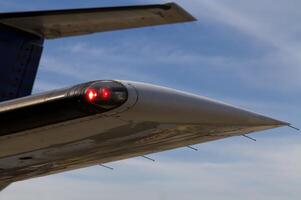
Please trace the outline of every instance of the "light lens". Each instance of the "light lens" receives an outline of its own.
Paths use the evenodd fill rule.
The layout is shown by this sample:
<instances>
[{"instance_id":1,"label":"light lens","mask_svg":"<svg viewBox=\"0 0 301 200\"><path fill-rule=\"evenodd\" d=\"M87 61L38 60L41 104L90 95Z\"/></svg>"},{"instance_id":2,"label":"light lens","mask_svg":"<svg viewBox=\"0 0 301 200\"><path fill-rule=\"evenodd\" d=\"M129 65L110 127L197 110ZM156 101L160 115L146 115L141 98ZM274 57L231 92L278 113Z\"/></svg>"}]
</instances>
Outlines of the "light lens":
<instances>
[{"instance_id":1,"label":"light lens","mask_svg":"<svg viewBox=\"0 0 301 200\"><path fill-rule=\"evenodd\" d=\"M96 90L94 89L90 89L92 88L88 89L87 88L86 94L86 98L90 101L92 101L96 99L97 95L98 95Z\"/></svg>"},{"instance_id":2,"label":"light lens","mask_svg":"<svg viewBox=\"0 0 301 200\"><path fill-rule=\"evenodd\" d=\"M101 91L101 96L103 100L108 100L111 96L111 90L108 88L102 88Z\"/></svg>"}]
</instances>

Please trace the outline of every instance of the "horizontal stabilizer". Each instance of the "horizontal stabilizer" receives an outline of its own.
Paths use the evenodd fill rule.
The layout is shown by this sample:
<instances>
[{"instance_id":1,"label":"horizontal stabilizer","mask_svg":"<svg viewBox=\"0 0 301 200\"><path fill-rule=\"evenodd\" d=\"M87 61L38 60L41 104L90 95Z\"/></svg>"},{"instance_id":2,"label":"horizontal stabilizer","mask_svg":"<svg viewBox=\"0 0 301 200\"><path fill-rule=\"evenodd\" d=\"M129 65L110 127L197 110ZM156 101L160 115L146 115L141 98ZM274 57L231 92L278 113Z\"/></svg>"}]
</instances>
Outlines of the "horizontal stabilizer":
<instances>
[{"instance_id":1,"label":"horizontal stabilizer","mask_svg":"<svg viewBox=\"0 0 301 200\"><path fill-rule=\"evenodd\" d=\"M101 32L140 27L184 22L193 21L196 19L175 3L166 3L168 4L156 5L130 6L120 7L95 8L62 10L42 11L11 13L4 13L0 14L0 23L43 37L47 39L52 39L64 37L95 33L96 32Z\"/></svg>"}]
</instances>

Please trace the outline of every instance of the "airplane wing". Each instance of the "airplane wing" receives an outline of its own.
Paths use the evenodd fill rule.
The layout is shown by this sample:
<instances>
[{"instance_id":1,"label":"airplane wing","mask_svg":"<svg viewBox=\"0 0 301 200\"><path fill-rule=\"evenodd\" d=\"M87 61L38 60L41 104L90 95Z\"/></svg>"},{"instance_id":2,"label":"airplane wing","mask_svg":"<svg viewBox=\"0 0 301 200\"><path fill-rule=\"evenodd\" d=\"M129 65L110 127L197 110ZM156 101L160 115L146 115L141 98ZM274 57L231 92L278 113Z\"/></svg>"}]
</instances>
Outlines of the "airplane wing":
<instances>
[{"instance_id":1,"label":"airplane wing","mask_svg":"<svg viewBox=\"0 0 301 200\"><path fill-rule=\"evenodd\" d=\"M200 143L249 133L287 125L288 123L277 120L254 113L203 97L171 89L148 84L126 81L93 81L68 88L57 90L0 103L0 185L31 178L109 162L149 154Z\"/></svg>"},{"instance_id":2,"label":"airplane wing","mask_svg":"<svg viewBox=\"0 0 301 200\"><path fill-rule=\"evenodd\" d=\"M0 23L34 34L47 39L53 39L57 38L87 34L98 32L111 31L116 30L149 26L176 23L193 21L196 19L176 4L174 2L161 5L154 5L132 6L117 7L95 8L66 10L44 11L13 13L6 13L0 14Z\"/></svg>"},{"instance_id":3,"label":"airplane wing","mask_svg":"<svg viewBox=\"0 0 301 200\"><path fill-rule=\"evenodd\" d=\"M1 55L0 84L0 113L0 190L13 182L60 172L163 151L185 146L287 125L287 123L257 114L206 98L163 87L128 81L94 81L67 88L29 96L31 92L43 47L44 38L52 39L98 32L190 21L195 20L192 16L174 3L160 5L136 6L121 7L27 12L0 14L0 51Z\"/></svg>"}]
</instances>

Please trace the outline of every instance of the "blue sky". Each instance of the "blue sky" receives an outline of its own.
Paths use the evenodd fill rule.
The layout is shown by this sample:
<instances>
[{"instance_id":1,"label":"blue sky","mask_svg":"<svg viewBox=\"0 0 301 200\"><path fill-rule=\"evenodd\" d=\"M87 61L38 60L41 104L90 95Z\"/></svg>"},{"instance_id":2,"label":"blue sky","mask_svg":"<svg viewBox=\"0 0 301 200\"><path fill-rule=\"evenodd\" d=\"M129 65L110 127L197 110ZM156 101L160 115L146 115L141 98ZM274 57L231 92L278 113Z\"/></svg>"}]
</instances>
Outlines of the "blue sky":
<instances>
[{"instance_id":1,"label":"blue sky","mask_svg":"<svg viewBox=\"0 0 301 200\"><path fill-rule=\"evenodd\" d=\"M280 119L301 127L300 112L301 83L300 79L301 69L301 39L300 12L301 2L296 0L257 0L249 1L229 0L225 1L211 0L174 0L198 18L198 22L96 34L87 36L47 41L34 89L37 92L58 88L95 79L124 79L148 82L191 92L220 100ZM99 199L113 200L118 199L156 199L160 200L195 199L205 198L215 200L240 199L300 199L301 169L301 136L289 127L253 134L258 141L253 142L242 137L238 137L197 145L198 153L185 148L151 155L157 162L153 163L140 157L107 164L115 168L114 172L100 167L93 167L27 181L16 183L0 194L0 199L14 200L36 198L39 192L39 200L84 199L94 200ZM120 1L98 0L53 0L49 1L27 0L0 0L0 12L30 10L86 7L168 2L160 0Z\"/></svg>"}]
</instances>

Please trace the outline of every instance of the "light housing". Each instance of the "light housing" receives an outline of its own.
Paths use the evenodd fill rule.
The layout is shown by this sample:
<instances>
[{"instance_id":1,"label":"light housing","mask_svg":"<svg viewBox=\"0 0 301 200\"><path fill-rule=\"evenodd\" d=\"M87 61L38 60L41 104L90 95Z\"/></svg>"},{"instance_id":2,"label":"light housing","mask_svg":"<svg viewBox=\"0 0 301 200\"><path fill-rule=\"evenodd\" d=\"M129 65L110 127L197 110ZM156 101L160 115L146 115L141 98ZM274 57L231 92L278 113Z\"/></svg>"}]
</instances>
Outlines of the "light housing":
<instances>
[{"instance_id":1,"label":"light housing","mask_svg":"<svg viewBox=\"0 0 301 200\"><path fill-rule=\"evenodd\" d=\"M84 90L84 94L83 94L85 101L86 102L95 106L98 108L109 109L113 108L122 104L126 101L128 97L128 93L127 90L121 83L113 81L95 81L97 82L93 82L87 86Z\"/></svg>"},{"instance_id":2,"label":"light housing","mask_svg":"<svg viewBox=\"0 0 301 200\"><path fill-rule=\"evenodd\" d=\"M56 90L21 98L15 99L10 101L2 102L0 108L0 115L1 123L0 136L8 135L23 131L46 126L72 120L107 112L120 106L126 102L128 98L128 92L126 86L119 82L115 81L103 81L94 81L76 85L71 87Z\"/></svg>"}]
</instances>

